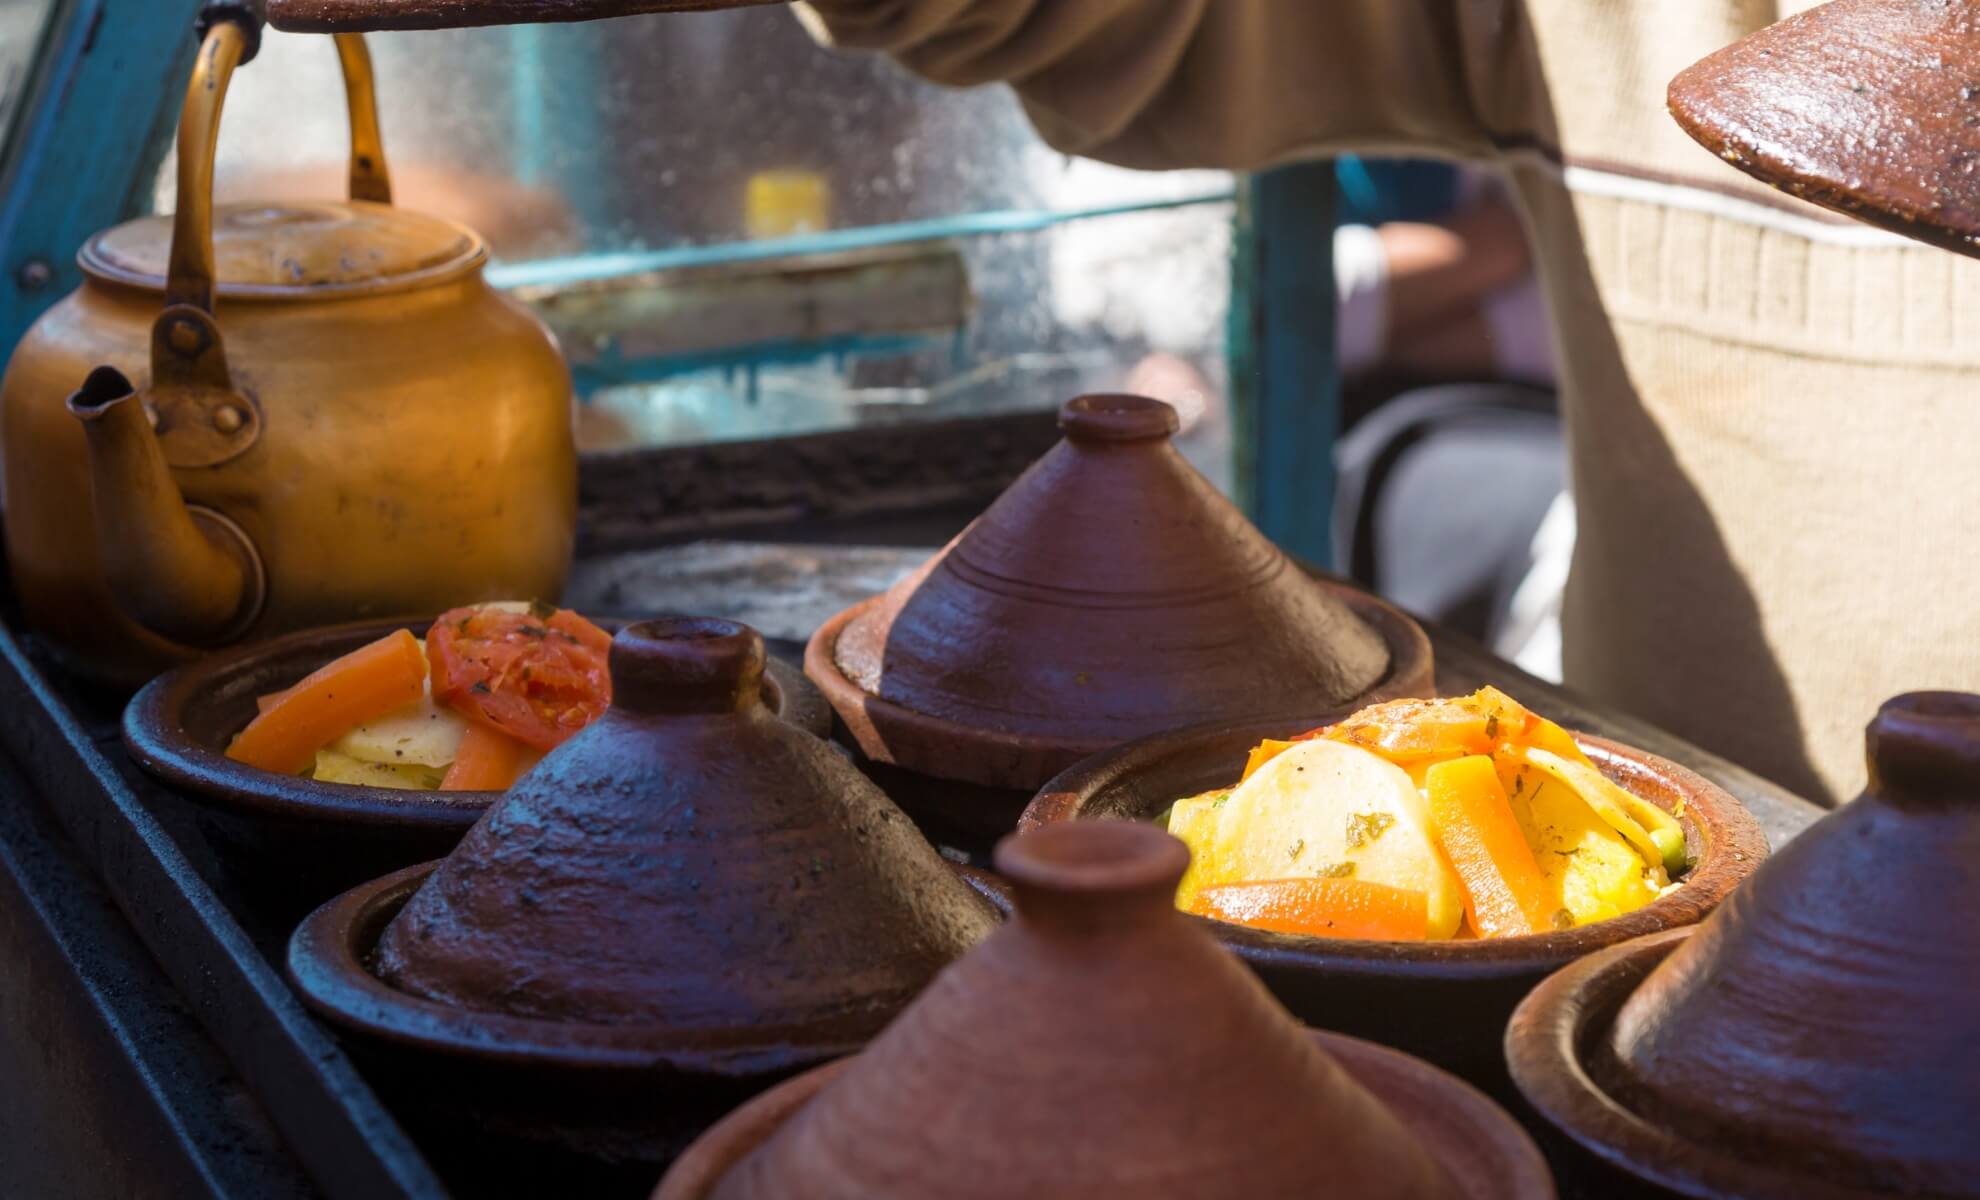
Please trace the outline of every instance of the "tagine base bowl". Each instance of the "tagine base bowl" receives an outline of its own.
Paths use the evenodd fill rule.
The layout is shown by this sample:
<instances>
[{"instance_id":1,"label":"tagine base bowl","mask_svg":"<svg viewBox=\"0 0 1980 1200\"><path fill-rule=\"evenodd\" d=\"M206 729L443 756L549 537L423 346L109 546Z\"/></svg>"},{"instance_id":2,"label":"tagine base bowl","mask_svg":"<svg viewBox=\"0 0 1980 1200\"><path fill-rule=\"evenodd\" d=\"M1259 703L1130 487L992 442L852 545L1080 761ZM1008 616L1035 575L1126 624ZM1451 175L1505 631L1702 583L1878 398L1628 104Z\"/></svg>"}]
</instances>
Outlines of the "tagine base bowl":
<instances>
[{"instance_id":1,"label":"tagine base bowl","mask_svg":"<svg viewBox=\"0 0 1980 1200\"><path fill-rule=\"evenodd\" d=\"M1006 733L968 726L914 711L864 691L841 671L836 658L839 634L885 597L872 597L835 615L815 632L805 650L805 672L838 715L844 738L859 751L863 767L936 843L959 849L982 861L996 840L1014 830L1041 783L1118 743ZM1381 636L1390 653L1390 669L1367 693L1328 715L1337 718L1371 703L1434 691L1432 645L1420 626L1398 608L1351 585L1316 575L1316 579Z\"/></svg>"},{"instance_id":2,"label":"tagine base bowl","mask_svg":"<svg viewBox=\"0 0 1980 1200\"><path fill-rule=\"evenodd\" d=\"M1693 864L1681 888L1621 917L1556 932L1491 940L1465 939L1414 943L1322 938L1276 933L1194 916L1256 972L1278 999L1305 1023L1395 1046L1455 1073L1502 1100L1515 1095L1499 1048L1506 1023L1523 996L1552 972L1586 954L1639 936L1699 922L1768 856L1767 841L1757 822L1736 799L1694 772L1656 756L1595 736L1575 735L1579 746L1609 778L1670 812L1678 807ZM1132 742L1088 760L1048 782L1022 817L1021 831L1060 821L1092 819L1154 820L1175 800L1237 782L1250 748L1266 738L1283 738L1318 727L1339 715L1203 725Z\"/></svg>"},{"instance_id":3,"label":"tagine base bowl","mask_svg":"<svg viewBox=\"0 0 1980 1200\"><path fill-rule=\"evenodd\" d=\"M1696 932L1680 927L1612 946L1572 963L1540 984L1517 1008L1503 1041L1511 1074L1526 1102L1572 1144L1571 1153L1561 1154L1594 1195L1623 1197L1676 1195L1704 1200L1874 1200L1876 1193L1836 1185L1814 1174L1799 1174L1777 1154L1738 1155L1691 1140L1629 1104L1627 1083L1606 1050L1607 1036L1622 1006L1653 969Z\"/></svg>"},{"instance_id":4,"label":"tagine base bowl","mask_svg":"<svg viewBox=\"0 0 1980 1200\"><path fill-rule=\"evenodd\" d=\"M652 1177L723 1113L797 1072L856 1051L872 1033L857 1016L838 1028L752 1032L740 1039L647 1027L542 1020L458 1008L399 990L374 974L375 951L386 928L439 864L428 862L359 885L316 910L297 930L288 947L287 974L308 1007L339 1030L370 1078L421 1126L501 1140L511 1156L634 1165ZM951 867L999 917L1009 905L994 877L966 867Z\"/></svg>"},{"instance_id":5,"label":"tagine base bowl","mask_svg":"<svg viewBox=\"0 0 1980 1200\"><path fill-rule=\"evenodd\" d=\"M324 782L258 770L225 757L226 744L254 715L256 697L286 688L327 662L402 627L423 635L433 620L426 618L359 622L310 630L219 652L162 674L139 690L123 712L124 746L138 766L188 801L199 827L257 895L290 906L298 917L323 899L386 873L447 854L499 795L492 792L426 792ZM823 738L830 730L831 710L801 672L773 658L765 666L763 704L792 725ZM611 633L627 622L608 618L596 622Z\"/></svg>"}]
</instances>

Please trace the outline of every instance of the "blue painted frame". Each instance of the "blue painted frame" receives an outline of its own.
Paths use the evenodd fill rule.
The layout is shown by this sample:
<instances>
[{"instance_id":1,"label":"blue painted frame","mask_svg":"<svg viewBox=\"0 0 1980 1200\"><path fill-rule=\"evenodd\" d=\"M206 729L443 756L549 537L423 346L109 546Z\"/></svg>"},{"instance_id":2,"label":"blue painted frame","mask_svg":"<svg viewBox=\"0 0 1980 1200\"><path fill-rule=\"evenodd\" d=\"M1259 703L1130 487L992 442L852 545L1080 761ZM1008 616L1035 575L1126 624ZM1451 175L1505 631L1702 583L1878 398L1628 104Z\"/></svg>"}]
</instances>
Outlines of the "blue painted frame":
<instances>
[{"instance_id":1,"label":"blue painted frame","mask_svg":"<svg viewBox=\"0 0 1980 1200\"><path fill-rule=\"evenodd\" d=\"M1332 450L1340 431L1340 386L1335 349L1335 288L1331 253L1337 181L1330 160L1297 163L1254 174L1240 183L1233 243L1232 291L1227 334L1237 500L1256 524L1286 552L1315 565L1330 566L1335 478Z\"/></svg>"},{"instance_id":2,"label":"blue painted frame","mask_svg":"<svg viewBox=\"0 0 1980 1200\"><path fill-rule=\"evenodd\" d=\"M23 94L6 146L0 148L0 344L11 348L42 312L81 282L74 256L89 235L147 210L158 165L171 139L194 50L193 27L202 0L57 0L44 31L33 75Z\"/></svg>"}]
</instances>

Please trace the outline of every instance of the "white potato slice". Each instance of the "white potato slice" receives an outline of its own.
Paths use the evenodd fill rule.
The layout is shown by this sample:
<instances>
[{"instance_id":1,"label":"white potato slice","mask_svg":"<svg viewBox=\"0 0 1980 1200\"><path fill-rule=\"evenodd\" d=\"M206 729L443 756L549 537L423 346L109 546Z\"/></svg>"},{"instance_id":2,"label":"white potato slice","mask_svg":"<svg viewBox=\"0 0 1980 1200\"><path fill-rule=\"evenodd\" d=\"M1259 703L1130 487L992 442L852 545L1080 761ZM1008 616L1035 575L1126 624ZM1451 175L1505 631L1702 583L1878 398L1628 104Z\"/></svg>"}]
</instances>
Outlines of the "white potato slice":
<instances>
[{"instance_id":1,"label":"white potato slice","mask_svg":"<svg viewBox=\"0 0 1980 1200\"><path fill-rule=\"evenodd\" d=\"M329 750L358 760L383 765L415 765L444 768L453 763L466 730L466 720L452 710L435 704L430 695L408 707L355 728L330 744Z\"/></svg>"},{"instance_id":2,"label":"white potato slice","mask_svg":"<svg viewBox=\"0 0 1980 1200\"><path fill-rule=\"evenodd\" d=\"M1339 742L1314 740L1299 743L1266 763L1215 809L1215 834L1203 851L1191 846L1205 861L1205 870L1193 881L1197 886L1317 876L1342 876L1426 893L1429 937L1449 938L1457 931L1464 912L1461 883L1436 843L1426 801L1405 771L1371 752Z\"/></svg>"},{"instance_id":3,"label":"white potato slice","mask_svg":"<svg viewBox=\"0 0 1980 1200\"><path fill-rule=\"evenodd\" d=\"M317 753L312 776L317 781L408 790L433 790L438 788L445 774L445 769L415 764L390 765L364 761L325 748Z\"/></svg>"},{"instance_id":4,"label":"white potato slice","mask_svg":"<svg viewBox=\"0 0 1980 1200\"><path fill-rule=\"evenodd\" d=\"M1232 789L1225 788L1178 800L1169 812L1166 829L1190 847L1191 855L1190 865L1178 887L1176 902L1178 907L1188 909L1203 880L1215 872L1216 837L1219 807L1228 799Z\"/></svg>"}]
</instances>

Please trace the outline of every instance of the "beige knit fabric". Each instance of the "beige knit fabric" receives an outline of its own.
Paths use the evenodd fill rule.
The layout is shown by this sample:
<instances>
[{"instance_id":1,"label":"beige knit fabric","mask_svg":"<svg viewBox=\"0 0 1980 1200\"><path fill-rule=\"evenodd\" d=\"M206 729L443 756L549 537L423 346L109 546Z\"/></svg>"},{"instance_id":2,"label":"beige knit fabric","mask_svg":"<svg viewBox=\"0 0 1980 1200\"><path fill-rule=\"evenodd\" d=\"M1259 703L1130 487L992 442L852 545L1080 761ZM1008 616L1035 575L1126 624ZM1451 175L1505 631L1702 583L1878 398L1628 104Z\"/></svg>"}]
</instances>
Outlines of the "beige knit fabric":
<instances>
[{"instance_id":1,"label":"beige knit fabric","mask_svg":"<svg viewBox=\"0 0 1980 1200\"><path fill-rule=\"evenodd\" d=\"M1849 797L1863 784L1862 727L1884 697L1917 688L1980 686L1980 265L1847 223L1755 185L1690 142L1664 112L1667 80L1703 54L1806 5L1744 0L813 0L805 19L838 45L888 50L917 71L948 84L1012 81L1044 136L1060 148L1133 166L1251 168L1302 155L1381 149L1493 158L1509 172L1528 217L1557 327L1580 536L1563 619L1567 680L1823 802Z\"/></svg>"}]
</instances>

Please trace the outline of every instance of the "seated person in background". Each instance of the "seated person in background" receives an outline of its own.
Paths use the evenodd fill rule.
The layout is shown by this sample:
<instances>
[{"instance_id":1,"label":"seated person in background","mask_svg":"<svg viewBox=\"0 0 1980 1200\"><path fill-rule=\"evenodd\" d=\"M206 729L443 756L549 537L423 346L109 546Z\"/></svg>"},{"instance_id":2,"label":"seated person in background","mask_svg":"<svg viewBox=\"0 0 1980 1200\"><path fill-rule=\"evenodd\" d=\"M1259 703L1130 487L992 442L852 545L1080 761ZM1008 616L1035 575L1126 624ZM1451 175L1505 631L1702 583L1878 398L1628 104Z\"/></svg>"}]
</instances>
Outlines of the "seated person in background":
<instances>
[{"instance_id":1,"label":"seated person in background","mask_svg":"<svg viewBox=\"0 0 1980 1200\"><path fill-rule=\"evenodd\" d=\"M1334 265L1339 303L1336 318L1341 371L1351 378L1379 371L1415 379L1508 380L1550 385L1555 381L1550 334L1518 212L1488 173L1476 168L1464 169L1456 207L1435 219L1385 221L1378 225L1342 224L1334 236Z\"/></svg>"},{"instance_id":2,"label":"seated person in background","mask_svg":"<svg viewBox=\"0 0 1980 1200\"><path fill-rule=\"evenodd\" d=\"M1664 111L1667 81L1697 59L1813 0L810 0L797 10L818 34L843 47L887 50L915 71L951 86L1009 81L1053 146L1131 167L1256 169L1293 158L1367 151L1477 158L1503 171L1527 220L1555 324L1579 533L1564 602L1561 655L1567 684L1640 715L1820 801L1851 795L1863 782L1860 730L1884 697L1923 686L1980 689L1979 541L1980 341L1950 297L1980 294L1980 263L1862 229L1752 183L1690 142Z\"/></svg>"}]
</instances>

